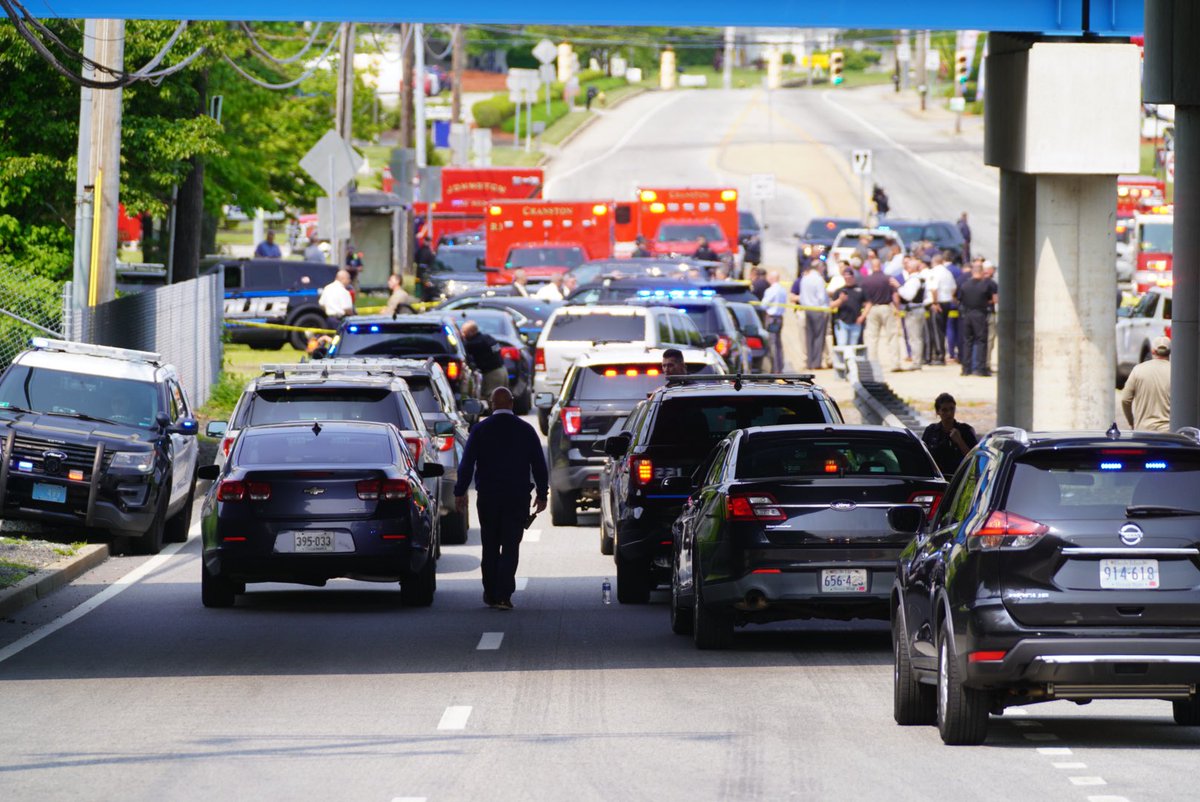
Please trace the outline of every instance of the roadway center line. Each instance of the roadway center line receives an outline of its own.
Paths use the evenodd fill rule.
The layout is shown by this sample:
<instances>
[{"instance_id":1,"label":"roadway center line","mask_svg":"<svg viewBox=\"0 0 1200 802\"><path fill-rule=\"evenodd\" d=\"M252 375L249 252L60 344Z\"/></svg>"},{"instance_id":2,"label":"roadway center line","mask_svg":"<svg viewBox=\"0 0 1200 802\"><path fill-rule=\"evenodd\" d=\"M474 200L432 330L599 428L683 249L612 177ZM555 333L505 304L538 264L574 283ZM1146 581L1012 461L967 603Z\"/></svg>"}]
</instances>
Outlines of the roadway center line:
<instances>
[{"instance_id":1,"label":"roadway center line","mask_svg":"<svg viewBox=\"0 0 1200 802\"><path fill-rule=\"evenodd\" d=\"M476 648L478 650L499 650L505 633L500 632L484 632Z\"/></svg>"},{"instance_id":2,"label":"roadway center line","mask_svg":"<svg viewBox=\"0 0 1200 802\"><path fill-rule=\"evenodd\" d=\"M522 542L539 542L542 534L542 529L529 529L524 534L522 538Z\"/></svg>"},{"instance_id":3,"label":"roadway center line","mask_svg":"<svg viewBox=\"0 0 1200 802\"><path fill-rule=\"evenodd\" d=\"M0 663L16 655L57 631L76 621L134 585L143 578L165 564L172 557L200 534L200 522L195 520L188 532L188 541L167 546L157 555L149 559L120 578L107 588L66 613L0 650Z\"/></svg>"},{"instance_id":4,"label":"roadway center line","mask_svg":"<svg viewBox=\"0 0 1200 802\"><path fill-rule=\"evenodd\" d=\"M439 730L460 730L465 729L467 722L472 711L472 706L450 706L445 709L437 728Z\"/></svg>"}]
</instances>

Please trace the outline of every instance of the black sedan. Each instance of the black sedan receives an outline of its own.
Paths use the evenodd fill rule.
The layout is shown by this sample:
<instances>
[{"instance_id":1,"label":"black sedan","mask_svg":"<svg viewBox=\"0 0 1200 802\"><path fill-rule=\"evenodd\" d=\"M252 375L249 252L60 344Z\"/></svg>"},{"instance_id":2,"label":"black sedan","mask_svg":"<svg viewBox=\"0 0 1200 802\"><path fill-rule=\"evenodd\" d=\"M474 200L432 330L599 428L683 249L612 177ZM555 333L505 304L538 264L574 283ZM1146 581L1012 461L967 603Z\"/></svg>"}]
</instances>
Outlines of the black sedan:
<instances>
[{"instance_id":1,"label":"black sedan","mask_svg":"<svg viewBox=\"0 0 1200 802\"><path fill-rule=\"evenodd\" d=\"M822 218L812 218L805 230L794 235L798 241L797 261L802 270L813 257L821 257L829 250L838 234L844 229L861 227L862 222L856 219L844 218Z\"/></svg>"},{"instance_id":2,"label":"black sedan","mask_svg":"<svg viewBox=\"0 0 1200 802\"><path fill-rule=\"evenodd\" d=\"M207 607L229 607L250 582L282 582L324 586L329 579L343 577L369 581L400 583L402 602L412 606L430 606L436 588L435 527L436 503L427 495L421 479L441 475L442 465L429 463L419 472L397 430L386 423L332 422L296 423L251 427L240 434L225 465L200 467L198 477L215 481L204 500L202 516L202 603Z\"/></svg>"},{"instance_id":3,"label":"black sedan","mask_svg":"<svg viewBox=\"0 0 1200 802\"><path fill-rule=\"evenodd\" d=\"M887 619L898 556L939 500L946 484L924 445L908 429L862 426L797 425L736 429L717 446L693 476L701 478L697 486L690 477L671 477L664 482L664 491L691 493L673 527L674 555L671 606L672 629L679 634L693 634L697 648L728 648L736 625L802 618L853 619Z\"/></svg>"},{"instance_id":4,"label":"black sedan","mask_svg":"<svg viewBox=\"0 0 1200 802\"><path fill-rule=\"evenodd\" d=\"M533 369L533 359L527 344L518 330L512 313L499 309L479 308L452 313L461 326L468 320L474 320L481 332L492 336L500 346L501 353L509 379L509 386L514 398L514 408L517 414L527 414L532 407Z\"/></svg>"}]
</instances>

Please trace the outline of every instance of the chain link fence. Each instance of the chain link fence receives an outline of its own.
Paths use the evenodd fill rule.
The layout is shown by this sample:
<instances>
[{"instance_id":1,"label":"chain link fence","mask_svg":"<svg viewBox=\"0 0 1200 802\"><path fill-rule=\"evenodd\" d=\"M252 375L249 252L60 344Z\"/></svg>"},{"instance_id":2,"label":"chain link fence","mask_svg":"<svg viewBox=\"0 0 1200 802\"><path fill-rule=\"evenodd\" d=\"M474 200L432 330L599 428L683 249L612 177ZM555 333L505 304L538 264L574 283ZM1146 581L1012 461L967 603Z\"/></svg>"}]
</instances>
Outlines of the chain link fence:
<instances>
[{"instance_id":1,"label":"chain link fence","mask_svg":"<svg viewBox=\"0 0 1200 802\"><path fill-rule=\"evenodd\" d=\"M32 337L41 336L61 339L63 332L65 303L70 291L70 284L55 281L35 275L12 265L6 265L0 273L0 370L7 367L19 353L27 349Z\"/></svg>"}]
</instances>

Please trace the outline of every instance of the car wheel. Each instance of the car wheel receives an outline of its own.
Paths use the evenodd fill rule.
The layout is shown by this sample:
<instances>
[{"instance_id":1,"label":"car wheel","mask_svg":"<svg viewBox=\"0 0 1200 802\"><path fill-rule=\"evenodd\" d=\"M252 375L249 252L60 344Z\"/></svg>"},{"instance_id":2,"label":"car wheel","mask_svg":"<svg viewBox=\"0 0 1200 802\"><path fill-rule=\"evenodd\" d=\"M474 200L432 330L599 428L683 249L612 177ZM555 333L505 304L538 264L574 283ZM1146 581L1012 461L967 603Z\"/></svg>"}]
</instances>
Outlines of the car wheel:
<instances>
[{"instance_id":1,"label":"car wheel","mask_svg":"<svg viewBox=\"0 0 1200 802\"><path fill-rule=\"evenodd\" d=\"M545 436L549 434L549 415L547 411L543 410L538 410L538 422L541 433Z\"/></svg>"},{"instance_id":2,"label":"car wheel","mask_svg":"<svg viewBox=\"0 0 1200 802\"><path fill-rule=\"evenodd\" d=\"M436 588L436 562L431 556L416 574L401 583L401 600L405 606L416 607L427 607L432 605Z\"/></svg>"},{"instance_id":3,"label":"car wheel","mask_svg":"<svg viewBox=\"0 0 1200 802\"><path fill-rule=\"evenodd\" d=\"M987 693L980 690L964 687L953 643L953 634L944 623L939 636L936 722L943 742L948 745L979 745L986 740L990 707Z\"/></svg>"},{"instance_id":4,"label":"car wheel","mask_svg":"<svg viewBox=\"0 0 1200 802\"><path fill-rule=\"evenodd\" d=\"M670 608L671 629L675 633L681 635L693 635L693 609L682 606L679 600L678 578L673 570L672 574Z\"/></svg>"},{"instance_id":5,"label":"car wheel","mask_svg":"<svg viewBox=\"0 0 1200 802\"><path fill-rule=\"evenodd\" d=\"M619 553L616 558L617 599L620 604L636 604L640 605L649 603L652 584L649 566L642 564L622 559Z\"/></svg>"},{"instance_id":6,"label":"car wheel","mask_svg":"<svg viewBox=\"0 0 1200 802\"><path fill-rule=\"evenodd\" d=\"M610 556L614 554L614 539L611 533L611 529L606 523L602 513L600 529L600 554Z\"/></svg>"},{"instance_id":7,"label":"car wheel","mask_svg":"<svg viewBox=\"0 0 1200 802\"><path fill-rule=\"evenodd\" d=\"M193 506L196 480L194 475L184 507L166 521L164 533L165 542L176 543L186 542L190 528Z\"/></svg>"},{"instance_id":8,"label":"car wheel","mask_svg":"<svg viewBox=\"0 0 1200 802\"><path fill-rule=\"evenodd\" d=\"M936 717L936 687L918 682L912 667L906 627L903 619L898 613L893 628L894 674L894 718L897 724L904 726L933 724Z\"/></svg>"},{"instance_id":9,"label":"car wheel","mask_svg":"<svg viewBox=\"0 0 1200 802\"><path fill-rule=\"evenodd\" d=\"M523 416L529 413L532 408L532 393L531 389L527 387L525 392L514 398L514 410L515 414Z\"/></svg>"},{"instance_id":10,"label":"car wheel","mask_svg":"<svg viewBox=\"0 0 1200 802\"><path fill-rule=\"evenodd\" d=\"M239 586L219 576L212 575L206 567L202 557L201 564L202 579L201 586L202 605L208 608L226 608L234 605L237 591ZM244 585L240 585L242 589L244 592Z\"/></svg>"},{"instance_id":11,"label":"car wheel","mask_svg":"<svg viewBox=\"0 0 1200 802\"><path fill-rule=\"evenodd\" d=\"M692 610L693 616L693 638L696 648L704 650L721 650L730 648L733 640L734 622L732 611L727 609L706 606L703 600L702 584L698 572L693 572L694 602Z\"/></svg>"},{"instance_id":12,"label":"car wheel","mask_svg":"<svg viewBox=\"0 0 1200 802\"><path fill-rule=\"evenodd\" d=\"M461 513L454 511L442 517L440 522L441 542L450 545L460 545L468 543L468 534L470 526L469 508Z\"/></svg>"},{"instance_id":13,"label":"car wheel","mask_svg":"<svg viewBox=\"0 0 1200 802\"><path fill-rule=\"evenodd\" d=\"M316 313L306 313L297 317L290 325L307 330L328 328L328 321ZM289 333L289 343L297 350L303 352L307 351L308 340L304 331L294 331Z\"/></svg>"},{"instance_id":14,"label":"car wheel","mask_svg":"<svg viewBox=\"0 0 1200 802\"><path fill-rule=\"evenodd\" d=\"M1175 722L1180 725L1187 726L1200 726L1200 696L1194 696L1187 700L1179 700L1173 701L1173 714Z\"/></svg>"},{"instance_id":15,"label":"car wheel","mask_svg":"<svg viewBox=\"0 0 1200 802\"><path fill-rule=\"evenodd\" d=\"M577 512L577 493L573 491L561 492L551 488L550 495L550 503L552 524L556 526L576 526L578 517Z\"/></svg>"},{"instance_id":16,"label":"car wheel","mask_svg":"<svg viewBox=\"0 0 1200 802\"><path fill-rule=\"evenodd\" d=\"M156 512L148 529L138 538L134 542L134 548L138 554L147 555L154 555L159 553L163 546L170 492L171 478L169 473L159 489L159 498L157 503Z\"/></svg>"}]
</instances>

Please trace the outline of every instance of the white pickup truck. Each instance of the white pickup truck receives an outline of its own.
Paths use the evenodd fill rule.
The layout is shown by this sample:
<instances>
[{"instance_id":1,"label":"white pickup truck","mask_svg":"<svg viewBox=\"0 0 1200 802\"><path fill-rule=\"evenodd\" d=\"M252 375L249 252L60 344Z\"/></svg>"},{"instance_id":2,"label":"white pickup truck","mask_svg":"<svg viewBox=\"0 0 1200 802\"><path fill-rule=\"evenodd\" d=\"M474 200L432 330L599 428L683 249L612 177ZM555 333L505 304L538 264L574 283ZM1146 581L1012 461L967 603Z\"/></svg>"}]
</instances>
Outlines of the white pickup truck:
<instances>
[{"instance_id":1,"label":"white pickup truck","mask_svg":"<svg viewBox=\"0 0 1200 802\"><path fill-rule=\"evenodd\" d=\"M1155 338L1162 336L1171 337L1171 323L1172 288L1168 287L1154 287L1145 292L1134 306L1119 308L1116 326L1116 352L1117 356L1116 375L1118 388L1122 388L1134 366L1151 358L1151 344Z\"/></svg>"}]
</instances>

